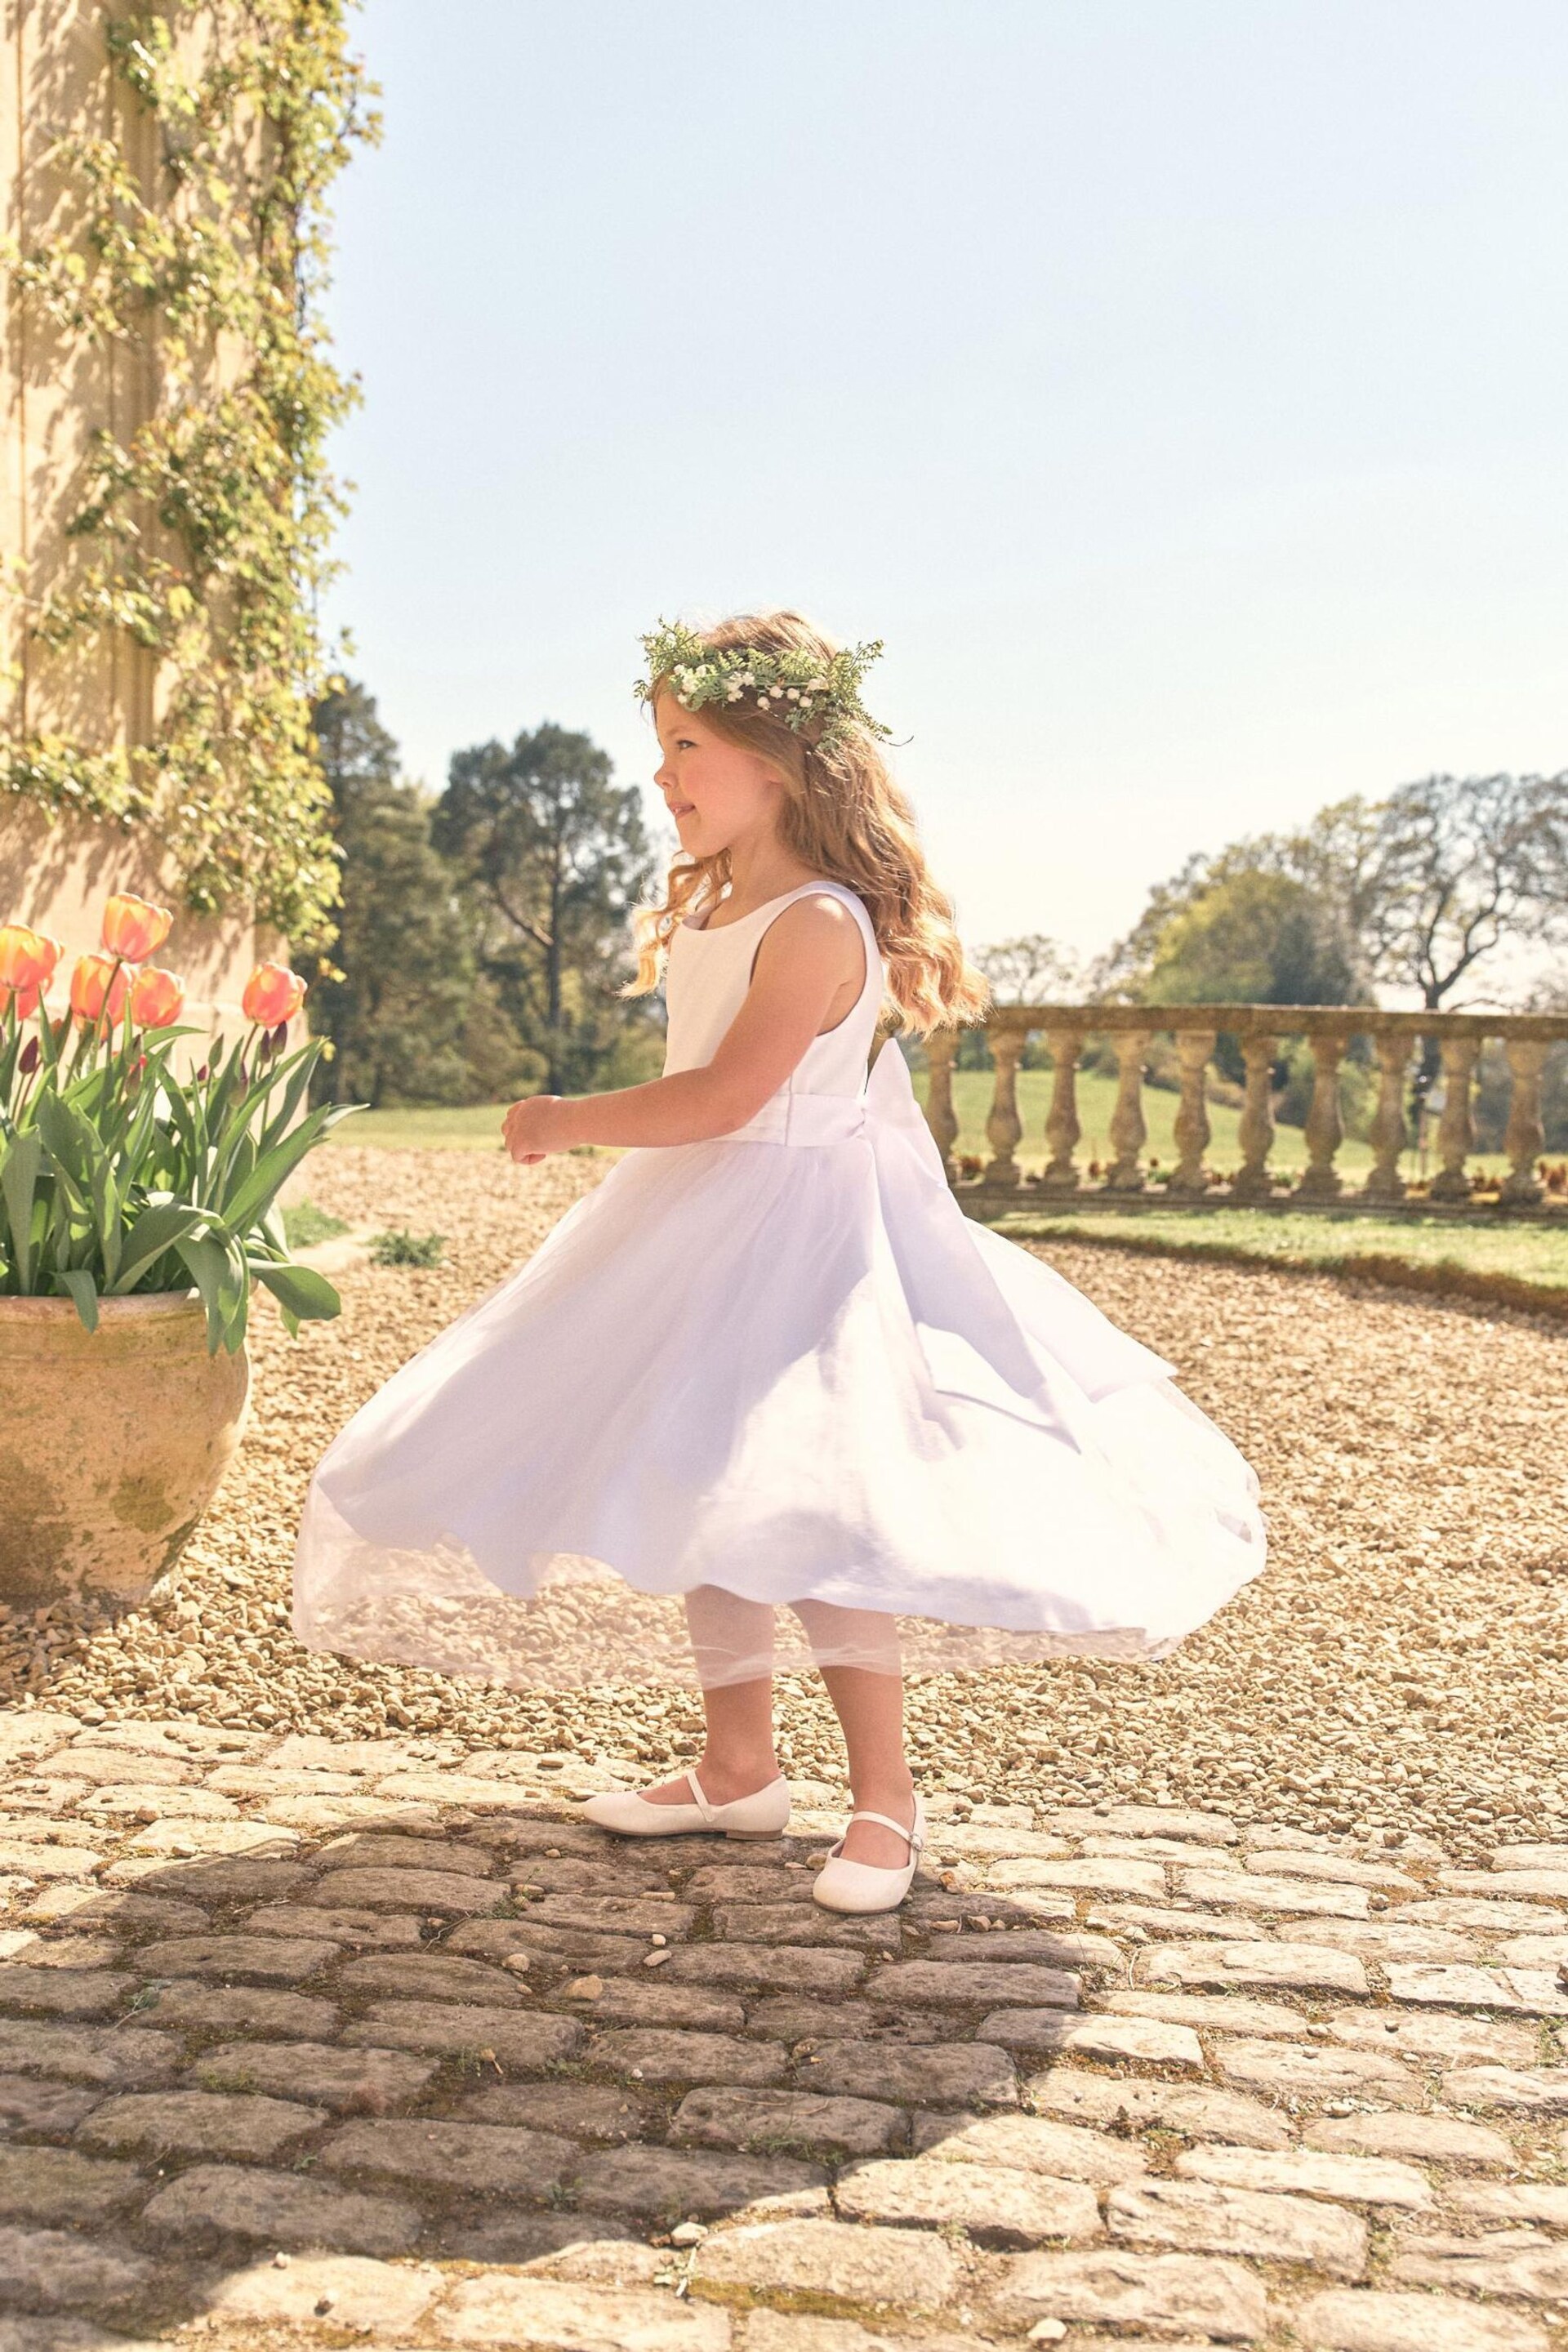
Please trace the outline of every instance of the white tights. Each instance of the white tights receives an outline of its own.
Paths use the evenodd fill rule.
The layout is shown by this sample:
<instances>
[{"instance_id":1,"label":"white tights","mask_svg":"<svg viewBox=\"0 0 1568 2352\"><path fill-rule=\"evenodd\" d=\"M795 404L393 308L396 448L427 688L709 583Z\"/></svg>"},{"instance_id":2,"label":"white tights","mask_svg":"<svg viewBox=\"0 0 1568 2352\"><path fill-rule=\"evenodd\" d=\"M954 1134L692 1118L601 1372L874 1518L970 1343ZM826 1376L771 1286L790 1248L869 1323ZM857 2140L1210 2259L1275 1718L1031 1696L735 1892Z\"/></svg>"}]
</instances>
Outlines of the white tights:
<instances>
[{"instance_id":1,"label":"white tights","mask_svg":"<svg viewBox=\"0 0 1568 2352\"><path fill-rule=\"evenodd\" d=\"M705 1688L772 1678L774 1611L772 1605L742 1598L715 1586L703 1584L686 1596L687 1619L700 1680ZM803 1625L819 1669L848 1667L895 1676L901 1675L901 1656L896 1619L888 1612L850 1609L813 1600L789 1604Z\"/></svg>"}]
</instances>

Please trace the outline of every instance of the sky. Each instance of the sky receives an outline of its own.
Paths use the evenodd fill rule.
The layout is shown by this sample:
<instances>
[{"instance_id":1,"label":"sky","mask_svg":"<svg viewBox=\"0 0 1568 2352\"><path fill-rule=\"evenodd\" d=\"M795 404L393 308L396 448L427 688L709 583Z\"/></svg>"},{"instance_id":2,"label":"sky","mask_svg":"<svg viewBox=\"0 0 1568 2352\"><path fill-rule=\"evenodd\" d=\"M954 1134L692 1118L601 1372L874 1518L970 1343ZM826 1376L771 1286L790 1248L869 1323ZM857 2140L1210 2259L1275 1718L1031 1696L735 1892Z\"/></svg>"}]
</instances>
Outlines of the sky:
<instances>
[{"instance_id":1,"label":"sky","mask_svg":"<svg viewBox=\"0 0 1568 2352\"><path fill-rule=\"evenodd\" d=\"M656 621L792 604L843 642L884 641L863 687L970 949L1038 931L1092 955L1132 925L1150 887L1198 851L1429 773L1568 768L1568 271L1567 13L1557 0L367 0L353 32L383 93L385 135L340 182L329 322L364 396L335 450L355 489L329 609L416 778L437 790L454 750L552 721L587 731L647 797L658 847L676 847L652 782L658 748L632 687Z\"/></svg>"}]
</instances>

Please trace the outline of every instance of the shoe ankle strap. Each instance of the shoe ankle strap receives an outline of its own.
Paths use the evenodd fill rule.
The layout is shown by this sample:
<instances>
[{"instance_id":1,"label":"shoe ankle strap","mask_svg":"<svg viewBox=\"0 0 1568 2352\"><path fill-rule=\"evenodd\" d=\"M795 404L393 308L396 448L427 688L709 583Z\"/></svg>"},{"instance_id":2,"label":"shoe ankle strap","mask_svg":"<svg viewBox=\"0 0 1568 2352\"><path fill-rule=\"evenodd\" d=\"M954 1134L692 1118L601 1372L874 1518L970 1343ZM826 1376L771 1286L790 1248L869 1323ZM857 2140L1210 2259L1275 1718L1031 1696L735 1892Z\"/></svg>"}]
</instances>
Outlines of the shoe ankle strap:
<instances>
[{"instance_id":1,"label":"shoe ankle strap","mask_svg":"<svg viewBox=\"0 0 1568 2352\"><path fill-rule=\"evenodd\" d=\"M908 1827L882 1813L864 1809L858 1809L850 1814L850 1822L864 1820L889 1828L905 1840L912 1854L918 1855L922 1850L925 1842L918 1827L913 1825Z\"/></svg>"},{"instance_id":2,"label":"shoe ankle strap","mask_svg":"<svg viewBox=\"0 0 1568 2352\"><path fill-rule=\"evenodd\" d=\"M715 1809L703 1791L697 1778L695 1769L689 1767L682 1775L692 1794L693 1801L704 1821L710 1822L713 1819Z\"/></svg>"}]
</instances>

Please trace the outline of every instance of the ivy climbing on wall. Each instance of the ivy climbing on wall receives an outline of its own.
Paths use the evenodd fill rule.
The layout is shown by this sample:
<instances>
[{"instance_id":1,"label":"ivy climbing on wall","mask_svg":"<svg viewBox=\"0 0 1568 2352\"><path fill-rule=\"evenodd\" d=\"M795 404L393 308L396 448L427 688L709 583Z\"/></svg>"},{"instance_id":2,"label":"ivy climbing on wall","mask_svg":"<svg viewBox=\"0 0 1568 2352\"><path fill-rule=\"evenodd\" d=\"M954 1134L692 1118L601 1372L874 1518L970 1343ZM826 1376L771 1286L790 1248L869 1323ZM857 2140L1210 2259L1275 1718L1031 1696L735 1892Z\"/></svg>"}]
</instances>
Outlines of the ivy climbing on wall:
<instances>
[{"instance_id":1,"label":"ivy climbing on wall","mask_svg":"<svg viewBox=\"0 0 1568 2352\"><path fill-rule=\"evenodd\" d=\"M120 434L102 425L73 491L73 562L27 604L26 624L46 649L89 653L119 632L155 659L157 685L148 740L106 750L44 732L0 745L0 787L58 811L153 826L169 848L187 908L208 914L242 900L296 940L325 939L338 893L325 786L312 751L309 712L332 666L317 621L321 590L336 571L329 548L344 497L327 458L331 433L359 398L356 384L335 366L321 310L329 257L327 193L357 143L379 138L376 91L348 44L345 0L165 0L162 6L104 10L110 67L135 100L112 120L155 131L152 163L122 136L62 136L42 160L69 188L58 235L5 255L17 299L40 312L64 344L122 350L149 389L141 421Z\"/></svg>"}]
</instances>

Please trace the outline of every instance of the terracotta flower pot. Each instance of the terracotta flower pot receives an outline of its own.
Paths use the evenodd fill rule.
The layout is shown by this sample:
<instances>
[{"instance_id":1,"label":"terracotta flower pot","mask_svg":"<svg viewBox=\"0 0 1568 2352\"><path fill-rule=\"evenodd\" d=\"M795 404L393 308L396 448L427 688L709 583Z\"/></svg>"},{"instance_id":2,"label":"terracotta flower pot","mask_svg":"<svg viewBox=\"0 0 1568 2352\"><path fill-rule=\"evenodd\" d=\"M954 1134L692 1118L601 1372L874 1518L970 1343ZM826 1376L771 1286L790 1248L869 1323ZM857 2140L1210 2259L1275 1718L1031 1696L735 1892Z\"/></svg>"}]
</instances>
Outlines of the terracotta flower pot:
<instances>
[{"instance_id":1,"label":"terracotta flower pot","mask_svg":"<svg viewBox=\"0 0 1568 2352\"><path fill-rule=\"evenodd\" d=\"M213 1496L238 1442L247 1409L249 1370L245 1352L207 1354L205 1317L195 1291L103 1299L97 1332L87 1331L70 1298L0 1296L0 1601L24 1605L91 1597L122 1608L135 1605L173 1565Z\"/></svg>"}]
</instances>

